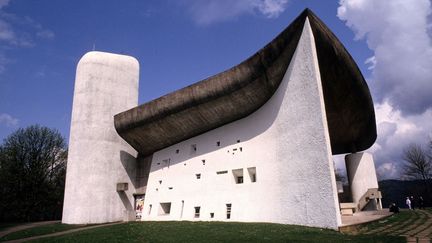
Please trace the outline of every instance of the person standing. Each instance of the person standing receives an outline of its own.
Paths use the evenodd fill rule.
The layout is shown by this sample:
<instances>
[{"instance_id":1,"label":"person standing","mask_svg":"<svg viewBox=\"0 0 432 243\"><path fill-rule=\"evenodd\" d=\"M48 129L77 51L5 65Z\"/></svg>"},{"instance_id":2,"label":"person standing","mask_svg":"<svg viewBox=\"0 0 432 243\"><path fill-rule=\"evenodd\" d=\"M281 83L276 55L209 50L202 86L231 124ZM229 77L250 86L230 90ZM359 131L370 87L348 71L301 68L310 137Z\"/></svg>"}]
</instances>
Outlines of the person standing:
<instances>
[{"instance_id":1,"label":"person standing","mask_svg":"<svg viewBox=\"0 0 432 243\"><path fill-rule=\"evenodd\" d=\"M406 200L406 204L411 211L411 201L409 197L407 197Z\"/></svg>"},{"instance_id":2,"label":"person standing","mask_svg":"<svg viewBox=\"0 0 432 243\"><path fill-rule=\"evenodd\" d=\"M424 205L424 201L422 197L423 196L419 196L418 203L419 201L419 209L425 209Z\"/></svg>"},{"instance_id":3,"label":"person standing","mask_svg":"<svg viewBox=\"0 0 432 243\"><path fill-rule=\"evenodd\" d=\"M412 195L410 199L411 203L411 209L414 210L415 210L416 205L416 201L414 197Z\"/></svg>"}]
</instances>

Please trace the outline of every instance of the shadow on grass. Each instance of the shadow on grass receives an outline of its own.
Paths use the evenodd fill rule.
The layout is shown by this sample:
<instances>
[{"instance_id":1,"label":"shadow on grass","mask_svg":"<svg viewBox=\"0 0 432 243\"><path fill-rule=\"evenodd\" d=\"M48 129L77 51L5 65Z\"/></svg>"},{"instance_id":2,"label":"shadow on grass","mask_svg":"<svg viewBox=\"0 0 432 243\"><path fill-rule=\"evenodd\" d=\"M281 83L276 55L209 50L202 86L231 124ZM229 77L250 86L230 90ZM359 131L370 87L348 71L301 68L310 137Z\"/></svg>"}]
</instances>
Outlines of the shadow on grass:
<instances>
[{"instance_id":1,"label":"shadow on grass","mask_svg":"<svg viewBox=\"0 0 432 243\"><path fill-rule=\"evenodd\" d=\"M212 242L333 242L390 242L388 243L406 242L404 237L368 235L345 235L335 231L331 230L289 225L261 223L191 222L184 221L182 222L135 222L85 230L61 236L41 239L33 242L203 242L207 243Z\"/></svg>"}]
</instances>

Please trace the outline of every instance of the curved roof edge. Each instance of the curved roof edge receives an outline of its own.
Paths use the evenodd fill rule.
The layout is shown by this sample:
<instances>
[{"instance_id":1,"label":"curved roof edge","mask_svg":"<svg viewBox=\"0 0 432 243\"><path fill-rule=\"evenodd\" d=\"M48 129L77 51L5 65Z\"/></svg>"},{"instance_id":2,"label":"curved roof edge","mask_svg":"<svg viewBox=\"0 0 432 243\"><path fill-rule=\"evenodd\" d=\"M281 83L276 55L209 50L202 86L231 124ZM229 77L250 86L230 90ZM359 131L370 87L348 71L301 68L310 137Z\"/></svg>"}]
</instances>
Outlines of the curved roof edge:
<instances>
[{"instance_id":1,"label":"curved roof edge","mask_svg":"<svg viewBox=\"0 0 432 243\"><path fill-rule=\"evenodd\" d=\"M372 100L366 83L357 66L351 57L334 35L310 10L306 9L282 32L273 40L255 54L235 67L199 82L154 100L118 114L114 118L115 127L120 136L124 139L142 155L149 155L156 151L242 118L257 110L272 96L279 86L294 53L301 35L305 19L309 18L315 39L322 82L332 150L333 154L355 152L367 149L373 144L376 138L376 131L375 118Z\"/></svg>"}]
</instances>

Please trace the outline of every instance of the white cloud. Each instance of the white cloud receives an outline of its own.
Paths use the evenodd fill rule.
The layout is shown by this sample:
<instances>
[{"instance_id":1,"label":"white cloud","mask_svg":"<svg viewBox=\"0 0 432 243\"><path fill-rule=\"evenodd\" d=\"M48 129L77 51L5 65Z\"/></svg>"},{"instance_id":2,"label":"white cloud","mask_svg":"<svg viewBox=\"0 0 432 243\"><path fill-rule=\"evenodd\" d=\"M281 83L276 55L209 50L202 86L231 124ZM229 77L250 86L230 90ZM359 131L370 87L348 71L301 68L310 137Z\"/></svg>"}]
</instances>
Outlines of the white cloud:
<instances>
[{"instance_id":1,"label":"white cloud","mask_svg":"<svg viewBox=\"0 0 432 243\"><path fill-rule=\"evenodd\" d=\"M46 39L53 39L55 36L54 32L50 30L44 29L41 30L36 33L36 34L39 38Z\"/></svg>"},{"instance_id":2,"label":"white cloud","mask_svg":"<svg viewBox=\"0 0 432 243\"><path fill-rule=\"evenodd\" d=\"M417 0L413 1L399 0L384 1L368 0L342 0L338 9L338 17L345 22L356 34L356 39L365 39L370 49L374 51L374 58L369 60L372 65L372 76L371 89L375 99L380 103L387 101L395 108L399 110L404 114L420 114L432 107L432 39L430 33L432 18L430 18L432 11L430 0Z\"/></svg>"},{"instance_id":3,"label":"white cloud","mask_svg":"<svg viewBox=\"0 0 432 243\"><path fill-rule=\"evenodd\" d=\"M242 15L249 14L255 14L257 13L263 15L268 18L276 18L286 9L288 0L238 0L234 1L230 0L185 0L181 3L187 7L189 12L196 23L200 25L206 25L218 22L221 22L233 19Z\"/></svg>"},{"instance_id":4,"label":"white cloud","mask_svg":"<svg viewBox=\"0 0 432 243\"><path fill-rule=\"evenodd\" d=\"M395 110L387 101L382 104L375 106L376 113L378 137L376 142L370 150L374 154L374 158L376 165L379 179L402 178L402 157L403 151L410 143L417 143L424 146L432 137L432 107L421 114L415 115L403 116L399 110ZM391 172L388 168L391 163Z\"/></svg>"},{"instance_id":5,"label":"white cloud","mask_svg":"<svg viewBox=\"0 0 432 243\"><path fill-rule=\"evenodd\" d=\"M356 35L357 40L365 39L368 46L375 54L364 62L372 72L372 77L368 81L375 103L378 138L370 150L374 155L378 175L379 179L402 178L402 154L407 145L411 143L417 143L423 145L431 139L432 133L432 40L431 35L432 9L430 0L417 0L413 1L399 0L386 1L366 0L341 0L338 10L338 16Z\"/></svg>"},{"instance_id":6,"label":"white cloud","mask_svg":"<svg viewBox=\"0 0 432 243\"><path fill-rule=\"evenodd\" d=\"M8 5L10 1L11 0L0 0L0 9L3 8L3 7Z\"/></svg>"},{"instance_id":7,"label":"white cloud","mask_svg":"<svg viewBox=\"0 0 432 243\"><path fill-rule=\"evenodd\" d=\"M4 125L8 127L13 127L18 125L19 120L16 118L15 118L8 114L4 113L0 113L0 124Z\"/></svg>"},{"instance_id":8,"label":"white cloud","mask_svg":"<svg viewBox=\"0 0 432 243\"><path fill-rule=\"evenodd\" d=\"M13 62L12 55L8 55L8 52L14 49L21 48L26 48L35 47L37 39L43 40L52 39L55 37L55 33L51 30L43 28L38 22L27 16L20 16L4 11L4 7L8 5L11 1L9 0L0 0L0 74L5 72L7 65Z\"/></svg>"}]
</instances>

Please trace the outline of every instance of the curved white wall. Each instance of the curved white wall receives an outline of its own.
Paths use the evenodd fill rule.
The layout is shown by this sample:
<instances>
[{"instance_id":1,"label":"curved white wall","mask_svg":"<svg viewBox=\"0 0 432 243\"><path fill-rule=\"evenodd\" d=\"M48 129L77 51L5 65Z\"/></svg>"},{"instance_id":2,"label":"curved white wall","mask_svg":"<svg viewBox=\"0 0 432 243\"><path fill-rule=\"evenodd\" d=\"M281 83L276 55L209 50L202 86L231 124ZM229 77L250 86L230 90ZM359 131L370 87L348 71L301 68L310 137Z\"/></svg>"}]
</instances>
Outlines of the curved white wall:
<instances>
[{"instance_id":1,"label":"curved white wall","mask_svg":"<svg viewBox=\"0 0 432 243\"><path fill-rule=\"evenodd\" d=\"M137 60L133 57L100 52L89 52L82 57L77 66L71 123L63 215L62 222L72 224L99 223L124 220L125 210L133 210L133 180L136 152L115 132L113 115L134 107L138 104L138 87L139 65ZM130 186L128 191L119 193L115 190L117 182L126 182Z\"/></svg>"},{"instance_id":2,"label":"curved white wall","mask_svg":"<svg viewBox=\"0 0 432 243\"><path fill-rule=\"evenodd\" d=\"M358 203L360 198L366 193L368 189L374 188L378 188L378 184L374 162L373 157L371 154L364 152L359 153L349 154L345 156L345 160L348 178L351 190L353 202Z\"/></svg>"},{"instance_id":3,"label":"curved white wall","mask_svg":"<svg viewBox=\"0 0 432 243\"><path fill-rule=\"evenodd\" d=\"M199 220L271 222L322 227L337 229L340 222L337 194L324 102L313 34L307 20L300 41L289 67L280 86L272 98L257 111L245 118L187 140L154 153L148 182L142 220ZM236 185L232 170L243 169L244 183ZM161 215L160 203L171 203L170 214ZM256 182L251 181L248 171L252 167L256 167ZM226 218L226 204L232 204L231 220ZM195 208L200 207L200 218L195 218ZM217 174L218 171L227 171L227 174ZM196 174L201 174L200 179L196 179ZM192 145L196 145L195 152Z\"/></svg>"}]
</instances>

